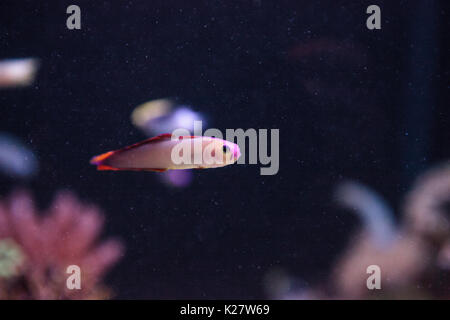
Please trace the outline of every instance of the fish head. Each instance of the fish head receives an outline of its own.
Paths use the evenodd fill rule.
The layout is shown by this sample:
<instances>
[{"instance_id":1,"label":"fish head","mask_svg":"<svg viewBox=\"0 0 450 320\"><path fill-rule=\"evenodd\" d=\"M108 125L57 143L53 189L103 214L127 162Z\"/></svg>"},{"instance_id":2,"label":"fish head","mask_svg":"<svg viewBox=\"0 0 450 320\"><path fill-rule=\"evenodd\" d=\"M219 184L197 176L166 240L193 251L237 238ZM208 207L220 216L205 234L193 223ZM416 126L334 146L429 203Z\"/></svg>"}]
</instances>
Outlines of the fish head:
<instances>
[{"instance_id":1,"label":"fish head","mask_svg":"<svg viewBox=\"0 0 450 320\"><path fill-rule=\"evenodd\" d=\"M241 155L240 150L238 145L228 141L217 138L211 137L203 137L203 160L202 167L221 167L235 163Z\"/></svg>"},{"instance_id":2,"label":"fish head","mask_svg":"<svg viewBox=\"0 0 450 320\"><path fill-rule=\"evenodd\" d=\"M232 164L236 162L239 158L241 155L240 149L238 145L229 141L223 140L219 146L219 152L221 152L223 161L225 165Z\"/></svg>"}]
</instances>

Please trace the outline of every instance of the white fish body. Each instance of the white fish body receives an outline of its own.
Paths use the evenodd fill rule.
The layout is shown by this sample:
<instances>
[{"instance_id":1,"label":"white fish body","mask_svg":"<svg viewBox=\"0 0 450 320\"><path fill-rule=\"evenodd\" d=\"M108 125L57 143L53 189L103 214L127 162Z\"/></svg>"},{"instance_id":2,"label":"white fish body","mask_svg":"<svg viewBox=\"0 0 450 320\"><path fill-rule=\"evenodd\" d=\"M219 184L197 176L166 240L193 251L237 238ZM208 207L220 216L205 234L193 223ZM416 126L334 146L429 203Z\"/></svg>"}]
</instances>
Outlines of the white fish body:
<instances>
[{"instance_id":1,"label":"white fish body","mask_svg":"<svg viewBox=\"0 0 450 320\"><path fill-rule=\"evenodd\" d=\"M236 162L240 155L240 151L238 145L228 141L211 137L194 136L174 138L169 134L164 134L115 151L111 151L93 158L90 163L97 165L99 170L123 170L146 171L165 171L171 169L201 169L222 167Z\"/></svg>"}]
</instances>

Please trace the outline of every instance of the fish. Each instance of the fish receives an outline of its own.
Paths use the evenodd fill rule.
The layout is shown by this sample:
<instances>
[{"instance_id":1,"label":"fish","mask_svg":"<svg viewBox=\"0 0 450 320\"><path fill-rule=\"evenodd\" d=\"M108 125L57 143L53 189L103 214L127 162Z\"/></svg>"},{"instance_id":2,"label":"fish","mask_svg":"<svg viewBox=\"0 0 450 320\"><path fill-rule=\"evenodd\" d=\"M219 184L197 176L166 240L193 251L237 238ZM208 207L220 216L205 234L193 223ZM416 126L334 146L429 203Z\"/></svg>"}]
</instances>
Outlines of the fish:
<instances>
[{"instance_id":1,"label":"fish","mask_svg":"<svg viewBox=\"0 0 450 320\"><path fill-rule=\"evenodd\" d=\"M32 84L35 78L37 71L39 67L39 60L35 58L24 58L22 59L12 59L0 60L0 88L9 88L14 87L27 86Z\"/></svg>"},{"instance_id":2,"label":"fish","mask_svg":"<svg viewBox=\"0 0 450 320\"><path fill-rule=\"evenodd\" d=\"M177 136L167 133L134 144L114 151L110 151L94 157L91 159L90 163L97 166L97 170L127 171L146 171L163 172L168 170L191 169L202 169L223 167L235 163L242 156L238 145L228 141L213 137L203 136Z\"/></svg>"},{"instance_id":3,"label":"fish","mask_svg":"<svg viewBox=\"0 0 450 320\"><path fill-rule=\"evenodd\" d=\"M159 99L147 102L136 107L131 115L131 120L134 126L143 131L146 135L151 136L161 132L172 132L179 128L184 128L191 132L194 130L194 121L201 121L205 124L205 117L202 113L194 111L189 105L181 105L169 99Z\"/></svg>"},{"instance_id":4,"label":"fish","mask_svg":"<svg viewBox=\"0 0 450 320\"><path fill-rule=\"evenodd\" d=\"M134 125L138 128L145 128L148 123L158 119L167 117L171 113L175 103L168 99L158 99L156 100L149 101L138 106L134 109L131 115L131 120ZM164 132L171 132L168 130Z\"/></svg>"},{"instance_id":5,"label":"fish","mask_svg":"<svg viewBox=\"0 0 450 320\"><path fill-rule=\"evenodd\" d=\"M18 138L7 133L0 132L0 172L9 177L16 178L30 178L38 173L39 164L36 156L27 144L26 144Z\"/></svg>"}]
</instances>

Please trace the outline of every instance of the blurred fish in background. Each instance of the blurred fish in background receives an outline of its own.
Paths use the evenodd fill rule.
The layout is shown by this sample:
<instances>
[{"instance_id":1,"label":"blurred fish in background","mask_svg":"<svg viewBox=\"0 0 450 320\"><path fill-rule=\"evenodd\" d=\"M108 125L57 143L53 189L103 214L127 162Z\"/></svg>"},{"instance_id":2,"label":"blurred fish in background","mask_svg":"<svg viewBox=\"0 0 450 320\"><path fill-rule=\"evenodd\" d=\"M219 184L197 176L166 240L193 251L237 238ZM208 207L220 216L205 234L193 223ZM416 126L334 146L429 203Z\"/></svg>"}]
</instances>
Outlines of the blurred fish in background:
<instances>
[{"instance_id":1,"label":"blurred fish in background","mask_svg":"<svg viewBox=\"0 0 450 320\"><path fill-rule=\"evenodd\" d=\"M13 178L30 178L36 174L38 170L38 161L33 153L19 138L7 133L0 132L0 172L3 174ZM12 59L0 60L0 88L6 88L21 87L31 85L34 81L39 65L39 60L35 58Z\"/></svg>"},{"instance_id":2,"label":"blurred fish in background","mask_svg":"<svg viewBox=\"0 0 450 320\"><path fill-rule=\"evenodd\" d=\"M190 185L193 179L193 175L192 170L168 170L170 171L162 172L160 174L160 178L163 183L170 187L177 187L181 188L186 187Z\"/></svg>"},{"instance_id":3,"label":"blurred fish in background","mask_svg":"<svg viewBox=\"0 0 450 320\"><path fill-rule=\"evenodd\" d=\"M168 99L158 99L149 101L138 106L134 109L131 115L131 120L134 126L139 129L145 134L150 137L165 133L171 133L178 128L186 129L194 135L194 121L202 121L202 125L206 125L206 120L204 115L198 112L192 110L192 107L185 105L178 105L175 101ZM171 171L163 172L158 175L163 183L170 187L185 187L189 186L193 179L193 174L191 170L178 170L175 172Z\"/></svg>"},{"instance_id":4,"label":"blurred fish in background","mask_svg":"<svg viewBox=\"0 0 450 320\"><path fill-rule=\"evenodd\" d=\"M27 86L33 83L36 74L39 66L39 61L34 58L25 58L21 59L14 59L0 60L0 88L7 88L16 87Z\"/></svg>"},{"instance_id":5,"label":"blurred fish in background","mask_svg":"<svg viewBox=\"0 0 450 320\"><path fill-rule=\"evenodd\" d=\"M191 106L184 105L180 105L169 99L159 99L146 102L136 107L132 113L131 118L133 125L149 136L155 136L164 133L170 133L177 129L181 128L189 130L193 135L194 125L194 121L202 121L203 125L205 125L205 118L201 113L193 111Z\"/></svg>"},{"instance_id":6,"label":"blurred fish in background","mask_svg":"<svg viewBox=\"0 0 450 320\"><path fill-rule=\"evenodd\" d=\"M22 179L34 177L38 171L38 162L36 157L32 151L19 139L9 134L0 132L0 172L5 175L12 178L22 178Z\"/></svg>"}]
</instances>

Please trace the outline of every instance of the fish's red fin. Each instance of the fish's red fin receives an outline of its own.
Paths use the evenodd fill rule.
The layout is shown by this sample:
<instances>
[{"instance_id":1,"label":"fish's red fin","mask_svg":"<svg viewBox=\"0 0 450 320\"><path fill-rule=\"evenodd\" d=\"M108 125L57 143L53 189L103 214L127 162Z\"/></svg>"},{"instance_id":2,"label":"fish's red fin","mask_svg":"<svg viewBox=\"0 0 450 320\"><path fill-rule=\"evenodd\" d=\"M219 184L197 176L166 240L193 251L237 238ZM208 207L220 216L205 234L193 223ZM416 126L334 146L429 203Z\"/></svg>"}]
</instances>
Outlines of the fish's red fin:
<instances>
[{"instance_id":1,"label":"fish's red fin","mask_svg":"<svg viewBox=\"0 0 450 320\"><path fill-rule=\"evenodd\" d=\"M90 163L93 164L97 165L101 164L104 160L108 158L115 153L114 151L110 151L94 157L90 160Z\"/></svg>"},{"instance_id":2,"label":"fish's red fin","mask_svg":"<svg viewBox=\"0 0 450 320\"><path fill-rule=\"evenodd\" d=\"M166 140L171 140L172 134L168 133L166 133L141 141L136 143L118 150L115 152L119 152L135 148L145 144L160 142Z\"/></svg>"},{"instance_id":3,"label":"fish's red fin","mask_svg":"<svg viewBox=\"0 0 450 320\"><path fill-rule=\"evenodd\" d=\"M97 168L97 170L101 171L105 171L109 170L114 171L119 171L120 169L105 165L98 165Z\"/></svg>"},{"instance_id":4,"label":"fish's red fin","mask_svg":"<svg viewBox=\"0 0 450 320\"><path fill-rule=\"evenodd\" d=\"M147 171L160 172L164 172L168 170L166 169L150 168L146 169L139 169L136 171Z\"/></svg>"},{"instance_id":5,"label":"fish's red fin","mask_svg":"<svg viewBox=\"0 0 450 320\"><path fill-rule=\"evenodd\" d=\"M102 171L144 171L159 172L163 172L167 171L167 169L151 168L116 168L111 166L105 165L98 165L97 168L97 170Z\"/></svg>"}]
</instances>

